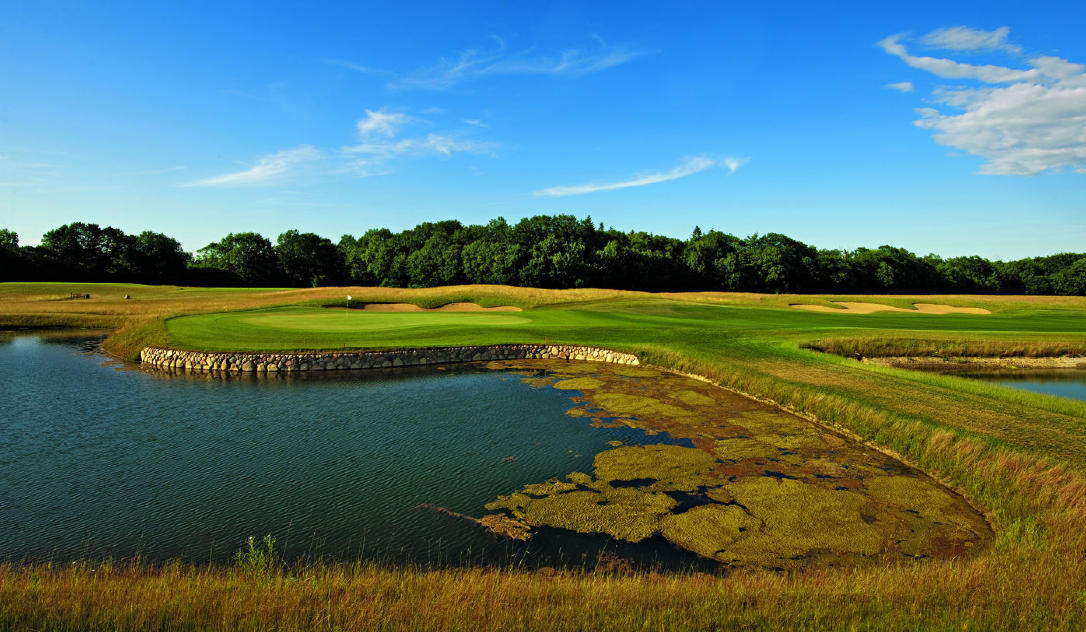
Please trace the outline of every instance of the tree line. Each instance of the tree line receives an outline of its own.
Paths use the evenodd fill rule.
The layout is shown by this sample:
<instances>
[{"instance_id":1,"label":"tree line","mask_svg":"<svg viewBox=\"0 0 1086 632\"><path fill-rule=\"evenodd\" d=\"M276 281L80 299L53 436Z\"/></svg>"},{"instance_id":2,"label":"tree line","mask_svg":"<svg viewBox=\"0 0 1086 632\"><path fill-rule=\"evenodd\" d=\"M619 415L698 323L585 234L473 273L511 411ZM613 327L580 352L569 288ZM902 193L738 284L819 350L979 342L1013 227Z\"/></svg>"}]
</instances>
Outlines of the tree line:
<instances>
[{"instance_id":1,"label":"tree line","mask_svg":"<svg viewBox=\"0 0 1086 632\"><path fill-rule=\"evenodd\" d=\"M976 294L1086 295L1086 253L1068 253L1003 262L977 256L945 258L932 254L921 257L905 249L886 245L873 249L819 249L777 233L740 238L720 231L696 228L687 240L634 231L624 232L569 215L540 215L511 224L500 217L484 225L465 225L455 220L423 223L398 233L380 227L359 236L343 235L337 243L315 234L290 230L279 235L275 243L255 232L233 233L190 254L176 239L149 230L133 236L115 228L80 222L65 224L44 234L39 246L20 246L17 233L0 228L0 281L38 281L132 282L205 286L306 287L342 285L424 287L462 284L495 284L547 288L591 287L654 291L736 291L770 293L909 294L967 293Z\"/></svg>"}]
</instances>

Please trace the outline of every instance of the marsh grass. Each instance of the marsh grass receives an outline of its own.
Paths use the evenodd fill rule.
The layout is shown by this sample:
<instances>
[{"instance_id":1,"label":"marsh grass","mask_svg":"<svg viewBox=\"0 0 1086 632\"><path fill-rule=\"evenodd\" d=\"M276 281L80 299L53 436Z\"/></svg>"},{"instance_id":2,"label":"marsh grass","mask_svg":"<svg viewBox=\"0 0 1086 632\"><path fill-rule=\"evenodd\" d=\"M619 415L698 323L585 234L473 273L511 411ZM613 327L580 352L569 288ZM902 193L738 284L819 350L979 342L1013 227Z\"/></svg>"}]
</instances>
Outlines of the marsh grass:
<instances>
[{"instance_id":1,"label":"marsh grass","mask_svg":"<svg viewBox=\"0 0 1086 632\"><path fill-rule=\"evenodd\" d=\"M795 575L758 571L736 571L724 577L697 573L601 572L466 568L435 570L364 563L314 563L277 569L266 581L254 581L230 568L179 565L73 565L61 567L0 566L0 627L7 629L60 630L385 630L551 630L910 629L1080 629L1085 622L1080 595L1063 590L1061 583L1071 570L1056 563L1022 565L1020 559L1006 558L958 563L911 564L854 571L827 570Z\"/></svg>"},{"instance_id":2,"label":"marsh grass","mask_svg":"<svg viewBox=\"0 0 1086 632\"><path fill-rule=\"evenodd\" d=\"M1024 340L1020 339L928 337L924 338L859 336L855 337L816 340L806 344L806 348L847 357L935 357L942 358L971 357L1034 358L1067 356L1086 357L1086 339L1075 335L1076 340L1058 340L1046 339Z\"/></svg>"}]
</instances>

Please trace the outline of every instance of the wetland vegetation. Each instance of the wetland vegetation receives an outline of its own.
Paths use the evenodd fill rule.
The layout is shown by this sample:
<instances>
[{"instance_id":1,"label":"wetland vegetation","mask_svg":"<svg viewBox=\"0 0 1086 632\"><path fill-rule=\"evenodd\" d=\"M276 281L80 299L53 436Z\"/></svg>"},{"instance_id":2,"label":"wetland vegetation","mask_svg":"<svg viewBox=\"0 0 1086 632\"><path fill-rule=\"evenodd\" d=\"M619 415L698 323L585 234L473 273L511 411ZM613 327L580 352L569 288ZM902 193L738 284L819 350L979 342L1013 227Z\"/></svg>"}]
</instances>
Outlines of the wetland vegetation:
<instances>
[{"instance_id":1,"label":"wetland vegetation","mask_svg":"<svg viewBox=\"0 0 1086 632\"><path fill-rule=\"evenodd\" d=\"M149 343L207 350L272 340L282 349L361 349L552 342L601 346L635 353L647 364L698 376L792 412L878 451L857 456L861 475L822 480L843 473L788 462L795 450L833 451L833 432L817 440L790 421L743 413L701 432L682 423L714 397L685 386L673 394L601 393L594 374L547 378L589 397L581 405L585 420L648 425L642 431L687 432L686 444L609 446L594 460L493 496L494 514L545 525L563 504L587 510L568 530L610 529L630 540L651 531L709 558L790 560L788 544L727 537L750 524L751 515L736 509L786 497L862 526L842 554L866 563L828 565L825 556L802 569L776 571L741 563L720 574L643 572L615 562L587 571L460 568L441 570L364 563L278 564L257 579L232 565L138 564L0 565L0 615L3 625L124 629L224 626L253 629L470 628L581 629L779 627L1081 629L1086 617L1086 404L967 380L856 362L879 351L1040 355L1086 352L1086 303L1077 298L796 296L705 293L678 295L596 290L549 291L488 286L405 290L353 288L284 291L61 284L2 284L0 322L7 326L94 325L117 329L105 346L127 358ZM518 306L524 311L471 316L522 319L528 322L442 321L441 316L409 326L343 330L326 319L365 315L319 308L349 294L365 302L408 302L428 308L454 302ZM900 559L866 561L890 548L884 526L913 520L910 510L928 514L946 530L927 539L936 555L907 560L921 539L899 538ZM833 305L833 301L886 303L907 309L916 302L986 309L991 314L821 313L791 309L789 304ZM990 536L951 502L958 497L933 486L902 486L878 471L886 453L926 473L983 513L992 527ZM616 520L600 509L614 499L650 508L656 522ZM759 516L767 528L803 530L803 514L768 509ZM279 311L309 327L280 327L274 317ZM89 300L67 300L77 290L93 295ZM818 532L832 546L843 541Z\"/></svg>"}]
</instances>

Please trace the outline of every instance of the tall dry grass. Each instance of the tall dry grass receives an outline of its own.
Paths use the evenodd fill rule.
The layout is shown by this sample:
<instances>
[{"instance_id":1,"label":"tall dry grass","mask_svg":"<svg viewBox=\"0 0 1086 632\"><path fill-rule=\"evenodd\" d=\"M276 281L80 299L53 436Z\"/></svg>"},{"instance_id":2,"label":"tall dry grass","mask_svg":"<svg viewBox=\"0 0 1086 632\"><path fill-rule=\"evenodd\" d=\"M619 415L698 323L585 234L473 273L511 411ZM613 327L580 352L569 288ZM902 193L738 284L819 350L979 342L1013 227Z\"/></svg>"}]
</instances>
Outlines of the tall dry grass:
<instances>
[{"instance_id":1,"label":"tall dry grass","mask_svg":"<svg viewBox=\"0 0 1086 632\"><path fill-rule=\"evenodd\" d=\"M39 567L0 566L0 627L6 629L155 630L537 630L892 629L1077 630L1086 624L1081 596L1064 590L1060 583L1083 565L1065 568L1061 559L1034 560L992 559L905 565L852 571L826 570L790 575L761 571L737 571L725 576L698 574L534 572L472 568L433 571L362 564L314 564L278 570L271 578L258 581L231 568L172 565L157 567L126 565Z\"/></svg>"},{"instance_id":2,"label":"tall dry grass","mask_svg":"<svg viewBox=\"0 0 1086 632\"><path fill-rule=\"evenodd\" d=\"M942 358L965 357L1041 357L1086 356L1086 340L1079 336L1070 336L1078 340L1052 340L956 339L860 337L832 338L815 341L805 344L805 348L847 357L938 357Z\"/></svg>"}]
</instances>

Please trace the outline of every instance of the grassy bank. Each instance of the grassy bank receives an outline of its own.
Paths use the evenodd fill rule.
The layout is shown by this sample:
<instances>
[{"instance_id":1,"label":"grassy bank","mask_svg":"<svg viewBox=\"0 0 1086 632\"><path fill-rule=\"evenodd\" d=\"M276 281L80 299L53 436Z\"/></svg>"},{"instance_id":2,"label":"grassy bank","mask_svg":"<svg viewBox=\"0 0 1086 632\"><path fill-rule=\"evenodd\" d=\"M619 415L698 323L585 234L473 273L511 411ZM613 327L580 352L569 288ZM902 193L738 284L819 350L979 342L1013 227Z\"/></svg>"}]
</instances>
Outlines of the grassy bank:
<instances>
[{"instance_id":1,"label":"grassy bank","mask_svg":"<svg viewBox=\"0 0 1086 632\"><path fill-rule=\"evenodd\" d=\"M932 564L851 572L822 572L793 576L764 572L736 572L725 578L705 574L528 573L510 569L460 569L432 571L346 563L303 566L255 577L232 569L169 565L164 567L81 565L60 569L0 567L0 628L33 630L98 629L118 631L219 629L263 631L268 630L614 630L853 629L857 630L1082 629L1082 601L1061 586L1064 569L1016 574L1008 561ZM990 581L990 576L1015 574L1013 591Z\"/></svg>"},{"instance_id":2,"label":"grassy bank","mask_svg":"<svg viewBox=\"0 0 1086 632\"><path fill-rule=\"evenodd\" d=\"M544 291L500 287L430 289L198 290L141 286L89 286L92 299L65 299L74 286L0 284L0 326L40 322L120 327L109 347L130 358L143 345L162 341L184 349L369 349L426 346L543 342L596 345L637 353L646 362L705 377L719 384L775 403L901 457L960 492L987 515L997 535L992 548L973 560L787 574L746 571L721 575L532 574L513 569L426 570L334 563L278 570L258 579L227 567L66 566L0 567L0 626L38 629L710 629L746 626L752 628L952 629L1081 629L1086 626L1086 404L939 376L863 364L841 355L919 355L921 350L990 351L992 355L1077 353L1086 348L1086 299L1016 297L789 297L744 294L649 295L601 290ZM474 298L487 305L518 305L520 312L441 319L452 314L421 314L407 325L388 316L325 310L315 306L344 299L347 292L360 301L409 302L429 307ZM864 300L906 307L914 302L984 307L991 315L807 313L787 307L794 303ZM382 317L345 326L353 318Z\"/></svg>"}]
</instances>

